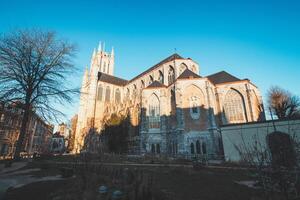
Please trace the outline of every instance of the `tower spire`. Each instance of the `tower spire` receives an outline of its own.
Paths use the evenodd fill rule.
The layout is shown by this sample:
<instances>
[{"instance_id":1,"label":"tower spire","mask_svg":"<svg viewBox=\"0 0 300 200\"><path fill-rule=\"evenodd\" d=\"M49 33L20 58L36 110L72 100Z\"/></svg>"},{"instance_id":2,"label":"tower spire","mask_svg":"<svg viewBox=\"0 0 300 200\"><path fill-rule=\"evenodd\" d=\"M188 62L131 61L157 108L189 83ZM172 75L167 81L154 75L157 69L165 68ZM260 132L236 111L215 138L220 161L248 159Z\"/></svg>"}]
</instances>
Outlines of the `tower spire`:
<instances>
[{"instance_id":1,"label":"tower spire","mask_svg":"<svg viewBox=\"0 0 300 200\"><path fill-rule=\"evenodd\" d=\"M102 44L100 40L98 47L98 52L101 52L102 50Z\"/></svg>"},{"instance_id":2,"label":"tower spire","mask_svg":"<svg viewBox=\"0 0 300 200\"><path fill-rule=\"evenodd\" d=\"M114 56L114 47L112 47L111 54L111 56Z\"/></svg>"}]
</instances>

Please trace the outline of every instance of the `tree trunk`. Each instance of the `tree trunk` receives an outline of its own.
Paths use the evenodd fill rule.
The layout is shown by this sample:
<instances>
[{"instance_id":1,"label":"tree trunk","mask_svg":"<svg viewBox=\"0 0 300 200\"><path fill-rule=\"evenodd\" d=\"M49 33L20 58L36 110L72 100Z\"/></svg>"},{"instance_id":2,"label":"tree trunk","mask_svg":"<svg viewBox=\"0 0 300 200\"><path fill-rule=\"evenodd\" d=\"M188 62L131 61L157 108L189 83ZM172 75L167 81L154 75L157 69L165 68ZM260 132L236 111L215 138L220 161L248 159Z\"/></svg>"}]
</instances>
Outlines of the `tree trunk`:
<instances>
[{"instance_id":1,"label":"tree trunk","mask_svg":"<svg viewBox=\"0 0 300 200\"><path fill-rule=\"evenodd\" d=\"M29 120L30 112L30 105L31 104L27 103L24 108L24 114L22 118L22 121L20 131L19 137L16 145L16 149L14 155L14 159L16 160L20 160L20 153L21 153L23 149L24 141L26 134L26 132Z\"/></svg>"}]
</instances>

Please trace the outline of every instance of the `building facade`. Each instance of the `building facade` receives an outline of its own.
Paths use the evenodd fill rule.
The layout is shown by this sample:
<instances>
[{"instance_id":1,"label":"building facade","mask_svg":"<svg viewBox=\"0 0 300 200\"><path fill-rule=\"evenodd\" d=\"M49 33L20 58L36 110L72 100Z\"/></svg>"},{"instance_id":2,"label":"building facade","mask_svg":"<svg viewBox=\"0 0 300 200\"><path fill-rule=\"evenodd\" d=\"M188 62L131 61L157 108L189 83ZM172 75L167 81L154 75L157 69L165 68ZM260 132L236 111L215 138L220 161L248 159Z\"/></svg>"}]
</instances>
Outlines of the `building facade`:
<instances>
[{"instance_id":1,"label":"building facade","mask_svg":"<svg viewBox=\"0 0 300 200\"><path fill-rule=\"evenodd\" d=\"M2 103L0 106L0 157L13 157L18 139L23 115L23 111L19 103L13 103L6 105ZM34 153L46 153L49 149L52 135L53 131L53 126L46 123L39 117L36 113L32 112L29 119L25 137L23 145L23 152L30 155Z\"/></svg>"},{"instance_id":2,"label":"building facade","mask_svg":"<svg viewBox=\"0 0 300 200\"><path fill-rule=\"evenodd\" d=\"M220 125L258 121L264 119L264 113L261 95L259 90L249 79L240 79L224 71L207 76L201 76L199 64L190 58L184 58L177 54L172 55L145 71L130 80L125 80L114 76L114 51L107 53L100 45L97 51L95 50L92 56L90 69L86 68L82 84L75 140L75 145L78 150L84 147L84 139L91 129L100 133L106 122L112 114L129 115L132 127L130 135L136 146L135 150L140 153L184 154L190 155L195 154L219 154L221 143L219 129Z\"/></svg>"}]
</instances>

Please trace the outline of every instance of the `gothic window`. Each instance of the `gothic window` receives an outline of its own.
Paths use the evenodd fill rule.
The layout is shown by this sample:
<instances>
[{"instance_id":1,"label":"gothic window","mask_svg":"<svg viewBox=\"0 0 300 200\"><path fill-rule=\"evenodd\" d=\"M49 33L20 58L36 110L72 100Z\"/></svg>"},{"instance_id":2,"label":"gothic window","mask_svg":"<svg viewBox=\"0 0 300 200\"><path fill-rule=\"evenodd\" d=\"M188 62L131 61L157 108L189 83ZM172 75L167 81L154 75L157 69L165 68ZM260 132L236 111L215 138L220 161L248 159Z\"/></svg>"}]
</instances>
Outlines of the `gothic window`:
<instances>
[{"instance_id":1,"label":"gothic window","mask_svg":"<svg viewBox=\"0 0 300 200\"><path fill-rule=\"evenodd\" d=\"M149 102L149 128L151 129L156 128L160 128L160 110L159 106L160 106L158 97L157 96L153 94L150 98Z\"/></svg>"},{"instance_id":2,"label":"gothic window","mask_svg":"<svg viewBox=\"0 0 300 200\"><path fill-rule=\"evenodd\" d=\"M105 102L109 102L110 100L110 88L108 85L106 88L105 101Z\"/></svg>"},{"instance_id":3,"label":"gothic window","mask_svg":"<svg viewBox=\"0 0 300 200\"><path fill-rule=\"evenodd\" d=\"M121 94L119 89L116 89L115 94L115 101L116 103L120 103L121 101Z\"/></svg>"},{"instance_id":4,"label":"gothic window","mask_svg":"<svg viewBox=\"0 0 300 200\"><path fill-rule=\"evenodd\" d=\"M159 154L160 154L160 144L156 144L156 153Z\"/></svg>"},{"instance_id":5,"label":"gothic window","mask_svg":"<svg viewBox=\"0 0 300 200\"><path fill-rule=\"evenodd\" d=\"M98 101L102 101L103 92L103 88L102 85L99 85L98 88L97 99Z\"/></svg>"},{"instance_id":6,"label":"gothic window","mask_svg":"<svg viewBox=\"0 0 300 200\"><path fill-rule=\"evenodd\" d=\"M204 142L202 142L202 154L206 154L207 152L206 147L206 143Z\"/></svg>"},{"instance_id":7,"label":"gothic window","mask_svg":"<svg viewBox=\"0 0 300 200\"><path fill-rule=\"evenodd\" d=\"M195 153L194 144L192 143L191 142L190 147L191 154L194 154Z\"/></svg>"},{"instance_id":8,"label":"gothic window","mask_svg":"<svg viewBox=\"0 0 300 200\"><path fill-rule=\"evenodd\" d=\"M153 83L154 80L152 76L150 74L149 79L149 86L152 82Z\"/></svg>"},{"instance_id":9,"label":"gothic window","mask_svg":"<svg viewBox=\"0 0 300 200\"><path fill-rule=\"evenodd\" d=\"M175 80L175 71L173 67L171 65L168 72L168 83L169 85L173 83Z\"/></svg>"},{"instance_id":10,"label":"gothic window","mask_svg":"<svg viewBox=\"0 0 300 200\"><path fill-rule=\"evenodd\" d=\"M159 71L159 75L158 80L160 83L164 84L164 76L162 72L163 71Z\"/></svg>"},{"instance_id":11,"label":"gothic window","mask_svg":"<svg viewBox=\"0 0 300 200\"><path fill-rule=\"evenodd\" d=\"M195 120L200 118L200 108L199 104L200 106L199 98L196 96L192 96L190 99L190 114L193 120L194 118Z\"/></svg>"},{"instance_id":12,"label":"gothic window","mask_svg":"<svg viewBox=\"0 0 300 200\"><path fill-rule=\"evenodd\" d=\"M151 146L151 153L154 154L155 154L155 145L153 143Z\"/></svg>"},{"instance_id":13,"label":"gothic window","mask_svg":"<svg viewBox=\"0 0 300 200\"><path fill-rule=\"evenodd\" d=\"M186 64L182 63L179 68L179 72L180 74L186 70L188 68Z\"/></svg>"},{"instance_id":14,"label":"gothic window","mask_svg":"<svg viewBox=\"0 0 300 200\"><path fill-rule=\"evenodd\" d=\"M245 103L242 95L237 91L233 89L232 89L226 94L224 104L224 108L226 119L227 122L232 123L237 123L244 122L246 121L245 112Z\"/></svg>"},{"instance_id":15,"label":"gothic window","mask_svg":"<svg viewBox=\"0 0 300 200\"><path fill-rule=\"evenodd\" d=\"M197 154L201 154L201 148L199 140L197 140L196 143L196 152Z\"/></svg>"}]
</instances>

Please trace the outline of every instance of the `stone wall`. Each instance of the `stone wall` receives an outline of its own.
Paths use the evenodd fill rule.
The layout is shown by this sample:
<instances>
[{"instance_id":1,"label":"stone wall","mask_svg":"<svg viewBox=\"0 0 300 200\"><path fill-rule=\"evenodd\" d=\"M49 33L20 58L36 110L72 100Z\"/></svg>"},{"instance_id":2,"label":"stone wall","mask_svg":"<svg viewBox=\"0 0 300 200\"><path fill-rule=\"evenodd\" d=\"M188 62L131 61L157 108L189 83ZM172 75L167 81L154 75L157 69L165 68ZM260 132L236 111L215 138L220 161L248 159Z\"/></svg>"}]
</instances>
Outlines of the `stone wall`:
<instances>
[{"instance_id":1,"label":"stone wall","mask_svg":"<svg viewBox=\"0 0 300 200\"><path fill-rule=\"evenodd\" d=\"M293 138L295 138L295 140L300 142L300 120L289 120L283 121L277 120L279 121L274 121L274 125L273 125L272 121L243 124L228 125L221 127L221 132L223 144L225 160L233 162L239 162L243 160L239 151L241 149L243 150L252 148L256 146L263 149L267 147L266 136L274 131L274 126L275 125L277 131L289 134Z\"/></svg>"}]
</instances>

